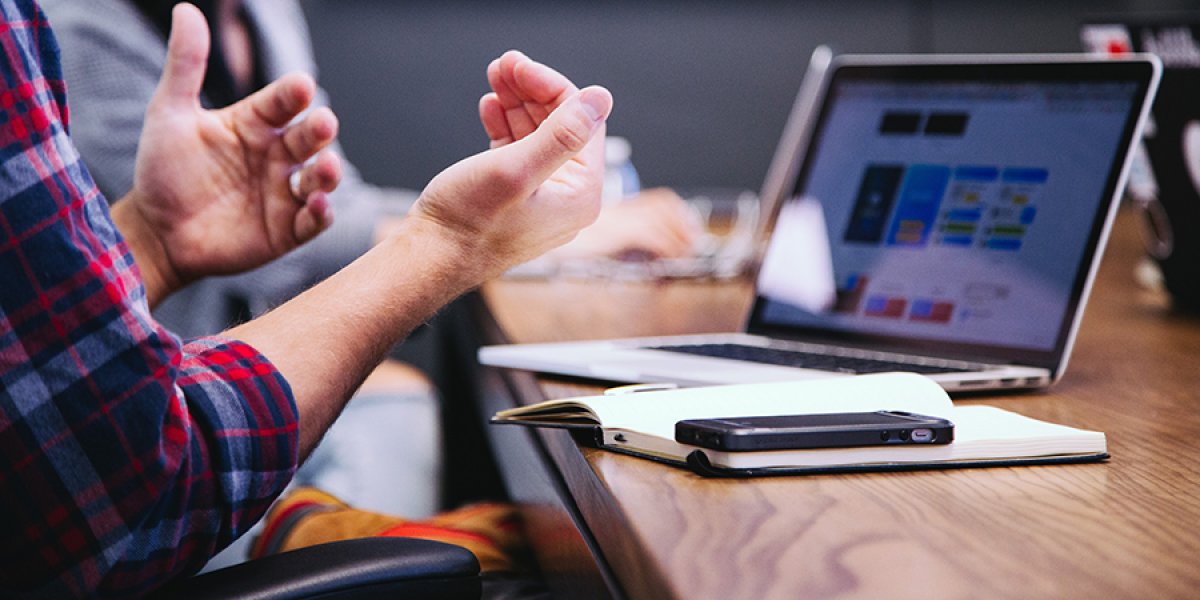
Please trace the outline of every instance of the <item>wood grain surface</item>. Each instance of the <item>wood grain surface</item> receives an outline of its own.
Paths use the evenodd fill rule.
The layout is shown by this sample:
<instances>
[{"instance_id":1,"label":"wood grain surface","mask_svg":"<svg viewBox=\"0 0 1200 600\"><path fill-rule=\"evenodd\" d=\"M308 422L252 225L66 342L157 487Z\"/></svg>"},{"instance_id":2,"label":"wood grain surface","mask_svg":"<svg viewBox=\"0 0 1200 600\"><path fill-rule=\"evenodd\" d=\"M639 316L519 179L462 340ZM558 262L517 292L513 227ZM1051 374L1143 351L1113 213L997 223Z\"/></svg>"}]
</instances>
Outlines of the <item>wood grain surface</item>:
<instances>
[{"instance_id":1,"label":"wood grain surface","mask_svg":"<svg viewBox=\"0 0 1200 600\"><path fill-rule=\"evenodd\" d=\"M1133 275L1141 254L1134 216L1123 212L1119 217L1065 378L1045 392L959 397L957 402L992 404L1034 417L1107 433L1112 460L1101 464L718 480L700 478L687 471L583 446L561 431L545 432L541 436L599 550L595 560L606 563L620 584L613 593L638 598L815 598L838 597L903 598L1194 598L1200 589L1200 319L1173 312L1162 291L1138 286ZM489 306L511 341L534 341L736 330L751 299L749 282L562 281L500 281L485 290ZM597 393L597 384L539 376L517 401Z\"/></svg>"}]
</instances>

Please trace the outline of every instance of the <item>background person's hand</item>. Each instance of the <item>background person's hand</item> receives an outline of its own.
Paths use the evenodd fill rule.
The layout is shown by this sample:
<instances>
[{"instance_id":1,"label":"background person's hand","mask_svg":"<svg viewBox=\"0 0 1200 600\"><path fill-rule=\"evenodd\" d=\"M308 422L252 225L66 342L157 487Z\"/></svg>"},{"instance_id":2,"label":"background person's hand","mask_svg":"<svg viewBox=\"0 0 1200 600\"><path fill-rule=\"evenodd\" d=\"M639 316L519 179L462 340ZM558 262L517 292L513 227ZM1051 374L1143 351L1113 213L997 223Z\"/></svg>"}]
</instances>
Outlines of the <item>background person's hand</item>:
<instances>
[{"instance_id":1,"label":"background person's hand","mask_svg":"<svg viewBox=\"0 0 1200 600\"><path fill-rule=\"evenodd\" d=\"M311 104L316 84L306 75L288 75L228 108L210 111L202 109L199 100L209 48L209 32L203 16L193 5L179 4L174 9L165 70L148 108L135 168L134 189L114 207L114 218L127 237L145 277L151 303L190 281L207 275L233 273L259 266L313 238L333 221L326 193L334 189L341 177L341 164L333 152L321 152L336 136L337 120L329 109L319 108L295 123L290 123Z\"/></svg>"},{"instance_id":2,"label":"background person's hand","mask_svg":"<svg viewBox=\"0 0 1200 600\"><path fill-rule=\"evenodd\" d=\"M604 165L604 123L612 108L612 97L606 89L592 86L580 91L561 74L512 50L488 66L488 78L493 90L480 101L480 116L493 148L455 164L436 176L425 189L409 217L437 225L479 272L474 275L483 280L569 241L582 228L594 221L599 211Z\"/></svg>"},{"instance_id":3,"label":"background person's hand","mask_svg":"<svg viewBox=\"0 0 1200 600\"><path fill-rule=\"evenodd\" d=\"M630 198L604 206L595 222L582 230L574 240L548 254L552 260L563 260L587 258L641 259L665 259L690 257L695 254L698 241L704 233L704 227L697 212L672 190L665 187L645 190Z\"/></svg>"}]
</instances>

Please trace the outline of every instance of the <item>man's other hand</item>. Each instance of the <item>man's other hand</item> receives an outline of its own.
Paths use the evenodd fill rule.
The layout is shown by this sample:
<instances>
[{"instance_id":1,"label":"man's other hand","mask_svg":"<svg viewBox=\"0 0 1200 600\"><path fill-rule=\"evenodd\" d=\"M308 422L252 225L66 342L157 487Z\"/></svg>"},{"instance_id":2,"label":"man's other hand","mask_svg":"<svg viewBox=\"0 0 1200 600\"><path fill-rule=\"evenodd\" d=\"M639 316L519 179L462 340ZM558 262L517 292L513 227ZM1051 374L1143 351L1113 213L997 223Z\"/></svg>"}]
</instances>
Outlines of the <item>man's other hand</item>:
<instances>
[{"instance_id":1,"label":"man's other hand","mask_svg":"<svg viewBox=\"0 0 1200 600\"><path fill-rule=\"evenodd\" d=\"M474 271L466 276L483 281L572 239L580 229L594 221L599 211L604 165L604 123L612 109L612 96L606 89L594 86L579 91L566 77L518 52L512 50L489 65L488 76L493 92L480 99L480 116L493 148L459 162L437 175L424 190L410 218L425 220L457 249L457 259Z\"/></svg>"}]
</instances>

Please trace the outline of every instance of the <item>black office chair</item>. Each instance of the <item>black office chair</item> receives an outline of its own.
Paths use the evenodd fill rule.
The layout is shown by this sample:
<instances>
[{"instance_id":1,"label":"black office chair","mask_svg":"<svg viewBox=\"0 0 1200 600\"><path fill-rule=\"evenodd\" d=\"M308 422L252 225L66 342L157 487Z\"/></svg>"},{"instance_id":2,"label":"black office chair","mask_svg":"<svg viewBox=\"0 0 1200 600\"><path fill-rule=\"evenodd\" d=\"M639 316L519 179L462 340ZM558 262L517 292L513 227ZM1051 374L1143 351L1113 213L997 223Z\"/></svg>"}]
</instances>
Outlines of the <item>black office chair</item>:
<instances>
[{"instance_id":1,"label":"black office chair","mask_svg":"<svg viewBox=\"0 0 1200 600\"><path fill-rule=\"evenodd\" d=\"M434 541L406 538L379 537L349 540L318 545L260 558L175 582L155 594L152 598L173 600L280 599L405 599L479 599L481 592L480 566L473 554L461 547Z\"/></svg>"}]
</instances>

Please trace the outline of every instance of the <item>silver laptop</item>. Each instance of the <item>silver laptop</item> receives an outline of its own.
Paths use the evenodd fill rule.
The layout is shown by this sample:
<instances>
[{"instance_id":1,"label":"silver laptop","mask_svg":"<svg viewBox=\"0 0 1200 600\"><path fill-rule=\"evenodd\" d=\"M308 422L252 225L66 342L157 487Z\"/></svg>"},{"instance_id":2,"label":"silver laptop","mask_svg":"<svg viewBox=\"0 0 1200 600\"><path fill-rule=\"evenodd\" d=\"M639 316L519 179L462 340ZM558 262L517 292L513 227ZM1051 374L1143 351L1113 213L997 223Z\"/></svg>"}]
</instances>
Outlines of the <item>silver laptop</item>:
<instances>
[{"instance_id":1,"label":"silver laptop","mask_svg":"<svg viewBox=\"0 0 1200 600\"><path fill-rule=\"evenodd\" d=\"M926 374L950 390L1030 388L1048 385L1063 375L1125 179L1134 140L1138 139L1162 67L1149 55L1109 61L1077 56L842 56L834 58L813 92L801 92L763 188L764 203L778 205L756 280L756 297L743 333L484 347L478 355L484 364L624 382L671 382L686 385L738 383L902 370Z\"/></svg>"}]
</instances>

